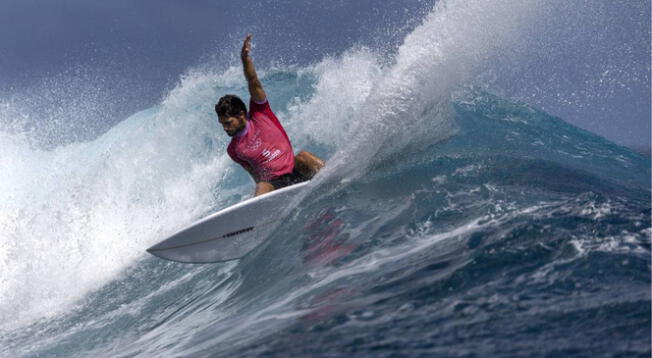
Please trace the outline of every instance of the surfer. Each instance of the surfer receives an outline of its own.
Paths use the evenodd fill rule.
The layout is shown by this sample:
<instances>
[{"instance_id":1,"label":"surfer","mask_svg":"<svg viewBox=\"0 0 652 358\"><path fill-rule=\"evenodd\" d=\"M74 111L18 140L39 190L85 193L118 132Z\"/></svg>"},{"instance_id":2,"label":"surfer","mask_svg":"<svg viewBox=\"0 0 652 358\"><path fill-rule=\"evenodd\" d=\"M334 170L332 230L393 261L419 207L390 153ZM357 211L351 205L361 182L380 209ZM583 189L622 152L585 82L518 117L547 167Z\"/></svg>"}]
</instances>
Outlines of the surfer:
<instances>
[{"instance_id":1,"label":"surfer","mask_svg":"<svg viewBox=\"0 0 652 358\"><path fill-rule=\"evenodd\" d=\"M244 41L241 52L241 58L250 96L249 113L242 99L234 95L226 95L220 98L215 106L218 119L224 130L232 138L227 150L228 155L251 175L256 184L255 191L256 196L287 186L311 179L325 164L320 158L307 151L301 151L295 156L290 141L283 127L271 109L265 92L257 76L252 59L249 55L252 35L248 34Z\"/></svg>"}]
</instances>

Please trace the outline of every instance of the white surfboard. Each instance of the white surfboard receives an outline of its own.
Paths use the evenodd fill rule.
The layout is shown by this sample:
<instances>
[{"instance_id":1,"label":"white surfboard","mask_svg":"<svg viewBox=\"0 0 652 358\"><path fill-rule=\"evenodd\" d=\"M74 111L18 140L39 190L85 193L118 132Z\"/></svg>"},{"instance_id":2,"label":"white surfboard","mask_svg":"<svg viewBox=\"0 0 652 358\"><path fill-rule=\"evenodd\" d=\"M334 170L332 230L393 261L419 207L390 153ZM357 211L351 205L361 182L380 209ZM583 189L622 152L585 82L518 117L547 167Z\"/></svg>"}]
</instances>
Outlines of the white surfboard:
<instances>
[{"instance_id":1,"label":"white surfboard","mask_svg":"<svg viewBox=\"0 0 652 358\"><path fill-rule=\"evenodd\" d=\"M265 240L268 235L283 219L282 215L291 199L309 183L303 182L256 197L244 201L214 213L196 222L157 244L147 249L149 253L168 260L186 263L211 263L240 259Z\"/></svg>"}]
</instances>

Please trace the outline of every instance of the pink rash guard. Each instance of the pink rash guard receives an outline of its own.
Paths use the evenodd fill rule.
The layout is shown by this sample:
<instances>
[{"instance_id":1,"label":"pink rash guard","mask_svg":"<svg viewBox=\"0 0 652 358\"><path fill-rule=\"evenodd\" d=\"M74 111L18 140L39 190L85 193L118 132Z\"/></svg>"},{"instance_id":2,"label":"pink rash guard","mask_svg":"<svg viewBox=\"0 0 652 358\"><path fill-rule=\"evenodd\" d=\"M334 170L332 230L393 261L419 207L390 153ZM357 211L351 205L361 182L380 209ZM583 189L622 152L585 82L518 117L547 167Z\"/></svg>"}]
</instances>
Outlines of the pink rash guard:
<instances>
[{"instance_id":1,"label":"pink rash guard","mask_svg":"<svg viewBox=\"0 0 652 358\"><path fill-rule=\"evenodd\" d=\"M271 181L285 174L291 173L294 168L294 154L289 138L279 121L271 109L267 100L261 103L250 100L250 111L247 116L247 123L245 128L233 137L226 151L232 159L244 167L250 166L261 181Z\"/></svg>"}]
</instances>

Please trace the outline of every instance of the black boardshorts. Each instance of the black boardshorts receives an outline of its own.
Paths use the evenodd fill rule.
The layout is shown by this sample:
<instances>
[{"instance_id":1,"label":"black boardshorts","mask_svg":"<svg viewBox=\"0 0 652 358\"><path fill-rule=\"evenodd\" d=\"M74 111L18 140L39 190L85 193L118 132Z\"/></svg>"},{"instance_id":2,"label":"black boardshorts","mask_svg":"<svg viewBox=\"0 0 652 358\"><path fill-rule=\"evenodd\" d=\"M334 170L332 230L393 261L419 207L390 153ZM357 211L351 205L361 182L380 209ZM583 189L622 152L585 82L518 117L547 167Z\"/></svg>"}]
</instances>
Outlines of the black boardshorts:
<instances>
[{"instance_id":1,"label":"black boardshorts","mask_svg":"<svg viewBox=\"0 0 652 358\"><path fill-rule=\"evenodd\" d=\"M297 172L296 167L291 173L285 174L277 178L270 181L270 182L274 187L275 189L279 189L285 187L302 182L309 180L310 178L304 176Z\"/></svg>"}]
</instances>

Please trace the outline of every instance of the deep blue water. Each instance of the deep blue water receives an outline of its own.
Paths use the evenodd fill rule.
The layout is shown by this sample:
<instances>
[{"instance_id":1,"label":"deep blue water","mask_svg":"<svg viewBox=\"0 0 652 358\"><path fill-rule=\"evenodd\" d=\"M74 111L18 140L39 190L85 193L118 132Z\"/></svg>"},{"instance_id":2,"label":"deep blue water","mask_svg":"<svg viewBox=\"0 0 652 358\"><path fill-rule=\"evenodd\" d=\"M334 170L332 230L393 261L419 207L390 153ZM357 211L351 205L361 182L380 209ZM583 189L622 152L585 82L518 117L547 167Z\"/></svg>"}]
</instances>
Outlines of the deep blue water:
<instances>
[{"instance_id":1,"label":"deep blue water","mask_svg":"<svg viewBox=\"0 0 652 358\"><path fill-rule=\"evenodd\" d=\"M485 5L469 1L468 7L437 8L408 36L392 61L368 49L356 49L305 67L279 66L259 69L272 106L286 128L296 150L308 149L328 159L328 165L313 181L308 192L289 205L289 214L264 243L240 261L209 265L187 265L164 261L149 255L143 250L190 222L251 195L254 186L245 172L229 161L224 150L228 142L212 114L212 104L223 93L247 94L238 66L222 71L190 70L158 105L134 114L94 139L42 148L20 121L9 122L0 131L0 164L9 169L0 173L2 245L0 249L0 357L634 357L651 355L650 160L522 102L508 99L472 82L476 69L515 39L495 39L513 28L491 23L515 11L526 19L530 6L495 6L485 15ZM461 31L457 19L477 11L476 23Z\"/></svg>"}]
</instances>

